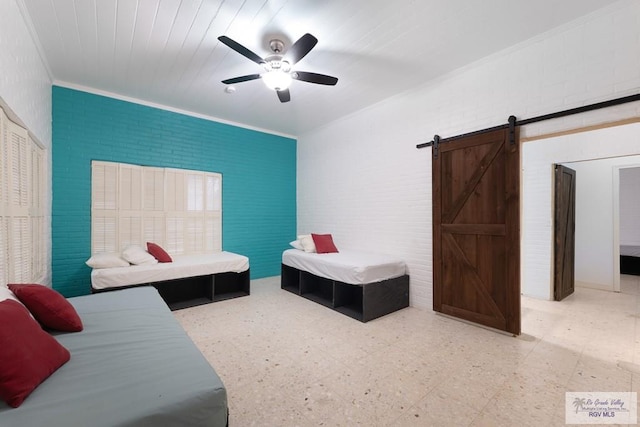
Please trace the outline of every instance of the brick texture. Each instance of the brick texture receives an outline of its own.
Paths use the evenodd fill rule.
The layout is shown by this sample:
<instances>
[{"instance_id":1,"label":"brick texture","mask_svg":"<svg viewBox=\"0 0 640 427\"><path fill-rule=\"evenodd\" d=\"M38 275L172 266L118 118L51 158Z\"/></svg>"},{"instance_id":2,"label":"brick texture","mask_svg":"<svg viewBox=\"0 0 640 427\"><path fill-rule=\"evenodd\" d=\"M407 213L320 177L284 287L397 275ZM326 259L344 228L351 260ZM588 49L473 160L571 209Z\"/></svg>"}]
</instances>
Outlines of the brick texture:
<instances>
[{"instance_id":1,"label":"brick texture","mask_svg":"<svg viewBox=\"0 0 640 427\"><path fill-rule=\"evenodd\" d=\"M511 114L521 119L640 92L640 1L623 0L601 10L426 84L299 137L298 156L298 232L333 232L338 246L400 255L407 261L411 278L411 305L429 309L432 305L431 149L416 150L416 144L430 141L435 133L446 137L504 123ZM638 103L538 124L522 129L524 137L640 115ZM548 242L542 242L546 249L538 251L535 244L523 243L523 271L535 271L538 265L549 265ZM547 220L543 218L523 219L523 239L529 238L529 221L543 225ZM550 281L548 275L523 276L523 289L530 280Z\"/></svg>"},{"instance_id":2,"label":"brick texture","mask_svg":"<svg viewBox=\"0 0 640 427\"><path fill-rule=\"evenodd\" d=\"M52 252L53 286L68 296L88 293L90 289L90 270L84 263L90 255L91 160L103 160L153 166L220 172L223 176L223 249L249 256L252 278L279 275L281 253L296 233L296 141L292 139L211 121L75 90L53 86L53 185Z\"/></svg>"}]
</instances>

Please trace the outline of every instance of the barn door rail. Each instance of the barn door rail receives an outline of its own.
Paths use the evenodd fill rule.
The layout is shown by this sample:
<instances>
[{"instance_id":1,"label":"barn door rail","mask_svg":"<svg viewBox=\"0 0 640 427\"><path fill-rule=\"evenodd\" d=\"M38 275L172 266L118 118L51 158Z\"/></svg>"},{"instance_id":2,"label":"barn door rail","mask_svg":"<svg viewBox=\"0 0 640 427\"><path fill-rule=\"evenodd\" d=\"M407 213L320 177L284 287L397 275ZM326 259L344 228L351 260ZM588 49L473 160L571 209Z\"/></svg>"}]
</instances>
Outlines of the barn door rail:
<instances>
[{"instance_id":1,"label":"barn door rail","mask_svg":"<svg viewBox=\"0 0 640 427\"><path fill-rule=\"evenodd\" d=\"M517 120L515 116L510 116L507 124L500 125L446 138L442 138L437 135L432 141L416 145L416 148L420 149L433 146L437 136L437 145L448 142L451 142L459 139L503 129L510 128L510 143L515 144L515 127L567 116L633 102L640 101L640 93L627 96L569 109L547 114L527 119ZM434 154L437 158L437 150Z\"/></svg>"}]
</instances>

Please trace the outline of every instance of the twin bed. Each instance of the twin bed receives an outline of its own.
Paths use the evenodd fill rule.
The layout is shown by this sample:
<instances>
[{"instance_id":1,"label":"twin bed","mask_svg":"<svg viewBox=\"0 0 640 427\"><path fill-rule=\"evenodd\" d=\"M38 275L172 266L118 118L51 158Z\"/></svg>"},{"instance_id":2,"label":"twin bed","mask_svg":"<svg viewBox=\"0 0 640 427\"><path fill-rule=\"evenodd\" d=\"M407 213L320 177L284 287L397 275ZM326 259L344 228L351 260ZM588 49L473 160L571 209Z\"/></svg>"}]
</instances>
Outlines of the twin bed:
<instances>
[{"instance_id":1,"label":"twin bed","mask_svg":"<svg viewBox=\"0 0 640 427\"><path fill-rule=\"evenodd\" d=\"M409 306L409 277L406 273L406 266L403 260L387 255L348 251L342 251L334 253L311 253L296 249L287 249L282 255L281 278L281 288L298 295L321 304L360 321L365 322Z\"/></svg>"},{"instance_id":2,"label":"twin bed","mask_svg":"<svg viewBox=\"0 0 640 427\"><path fill-rule=\"evenodd\" d=\"M211 254L180 255L174 256L172 262L152 264L135 265L120 267L93 269L91 275L92 292L94 293L149 284L155 287L170 308L174 310L250 294L250 282L249 259L245 256L225 251Z\"/></svg>"},{"instance_id":3,"label":"twin bed","mask_svg":"<svg viewBox=\"0 0 640 427\"><path fill-rule=\"evenodd\" d=\"M222 427L227 425L227 393L222 381L173 316L155 289L146 286L137 288L78 297L68 299L82 319L84 331L71 333L54 333L55 338L71 352L71 359L35 389L19 408L11 408L0 400L0 424L4 426L36 426L59 427L82 426L102 427L147 426L179 427L198 426Z\"/></svg>"},{"instance_id":4,"label":"twin bed","mask_svg":"<svg viewBox=\"0 0 640 427\"><path fill-rule=\"evenodd\" d=\"M324 305L363 322L371 320L409 306L409 279L404 261L396 257L381 254L347 251L321 254L290 248L282 253L281 288ZM147 265L133 265L125 267L95 268L91 274L92 292L97 293L149 284L156 288L169 307L173 310L250 294L249 258L226 251L214 254L174 256L173 262Z\"/></svg>"},{"instance_id":5,"label":"twin bed","mask_svg":"<svg viewBox=\"0 0 640 427\"><path fill-rule=\"evenodd\" d=\"M219 377L171 314L167 304L167 295L161 295L166 283L191 277L212 277L208 287L213 298L218 287L218 278L228 274L245 275L248 284L248 258L239 255L222 252L213 263L211 257L176 257L174 263L95 269L92 273L92 289L96 294L68 299L82 320L85 329L79 333L51 333L71 354L71 359L35 389L19 408L12 408L0 401L0 424L5 425L46 425L50 427L86 426L103 427L130 426L203 426L220 427L228 425L227 391ZM318 254L293 249L283 252L281 282L282 288L364 322L409 306L409 279L404 261L388 256L345 251L331 254ZM236 280L223 282L220 292L234 293ZM155 287L139 285L152 282Z\"/></svg>"}]
</instances>

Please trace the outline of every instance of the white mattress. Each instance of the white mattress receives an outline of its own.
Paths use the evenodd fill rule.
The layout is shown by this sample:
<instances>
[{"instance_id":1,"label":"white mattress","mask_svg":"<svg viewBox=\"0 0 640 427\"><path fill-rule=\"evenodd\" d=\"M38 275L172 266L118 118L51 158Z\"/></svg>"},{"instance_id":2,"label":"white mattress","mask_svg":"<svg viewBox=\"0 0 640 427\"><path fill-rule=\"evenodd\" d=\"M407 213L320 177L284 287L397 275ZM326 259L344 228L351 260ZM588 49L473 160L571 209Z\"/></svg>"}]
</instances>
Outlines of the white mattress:
<instances>
[{"instance_id":1,"label":"white mattress","mask_svg":"<svg viewBox=\"0 0 640 427\"><path fill-rule=\"evenodd\" d=\"M640 246L622 245L620 247L620 255L627 256L640 257Z\"/></svg>"},{"instance_id":2,"label":"white mattress","mask_svg":"<svg viewBox=\"0 0 640 427\"><path fill-rule=\"evenodd\" d=\"M128 267L122 267L99 269L93 269L91 275L92 288L97 289L102 289L132 285L157 282L188 277L193 277L228 272L240 273L249 269L249 259L245 256L229 252L218 252L220 253L191 255L173 256L173 262L148 265L132 265Z\"/></svg>"},{"instance_id":3,"label":"white mattress","mask_svg":"<svg viewBox=\"0 0 640 427\"><path fill-rule=\"evenodd\" d=\"M283 264L318 276L349 284L364 284L377 282L388 279L402 276L406 274L406 265L403 260L392 256L372 253L345 251L324 254L310 253L295 249L288 249L283 252L282 259Z\"/></svg>"}]
</instances>

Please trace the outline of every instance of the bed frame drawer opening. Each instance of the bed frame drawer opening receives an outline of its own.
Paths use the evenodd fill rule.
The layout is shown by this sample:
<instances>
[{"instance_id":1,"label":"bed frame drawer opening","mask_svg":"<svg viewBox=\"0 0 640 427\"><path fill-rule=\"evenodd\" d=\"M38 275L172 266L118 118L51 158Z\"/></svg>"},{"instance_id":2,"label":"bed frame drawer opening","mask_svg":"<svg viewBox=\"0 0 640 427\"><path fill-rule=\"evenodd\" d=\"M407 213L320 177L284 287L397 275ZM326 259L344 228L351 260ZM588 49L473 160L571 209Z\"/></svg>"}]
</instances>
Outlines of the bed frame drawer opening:
<instances>
[{"instance_id":1,"label":"bed frame drawer opening","mask_svg":"<svg viewBox=\"0 0 640 427\"><path fill-rule=\"evenodd\" d=\"M300 274L299 270L289 266L282 264L281 271L281 288L296 294L300 296Z\"/></svg>"},{"instance_id":2,"label":"bed frame drawer opening","mask_svg":"<svg viewBox=\"0 0 640 427\"><path fill-rule=\"evenodd\" d=\"M362 286L343 283L339 282L335 282L334 306L335 310L348 316L361 321L363 320L363 290Z\"/></svg>"},{"instance_id":3,"label":"bed frame drawer opening","mask_svg":"<svg viewBox=\"0 0 640 427\"><path fill-rule=\"evenodd\" d=\"M300 272L300 295L313 301L328 307L333 307L333 289L334 283L331 279L322 278L306 272Z\"/></svg>"},{"instance_id":4,"label":"bed frame drawer opening","mask_svg":"<svg viewBox=\"0 0 640 427\"><path fill-rule=\"evenodd\" d=\"M232 272L218 273L213 276L213 301L219 301L244 296L250 295L250 273L248 269L246 271L238 273Z\"/></svg>"},{"instance_id":5,"label":"bed frame drawer opening","mask_svg":"<svg viewBox=\"0 0 640 427\"><path fill-rule=\"evenodd\" d=\"M156 288L167 305L173 310L209 303L213 301L213 286L211 276L200 276L159 282L151 284Z\"/></svg>"}]
</instances>

